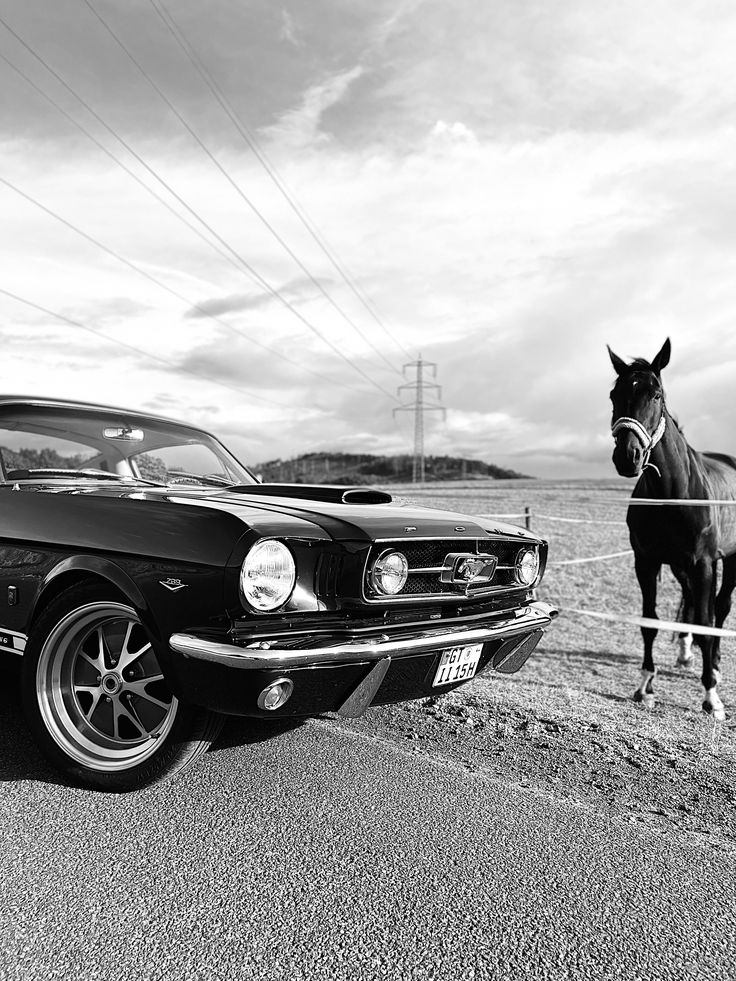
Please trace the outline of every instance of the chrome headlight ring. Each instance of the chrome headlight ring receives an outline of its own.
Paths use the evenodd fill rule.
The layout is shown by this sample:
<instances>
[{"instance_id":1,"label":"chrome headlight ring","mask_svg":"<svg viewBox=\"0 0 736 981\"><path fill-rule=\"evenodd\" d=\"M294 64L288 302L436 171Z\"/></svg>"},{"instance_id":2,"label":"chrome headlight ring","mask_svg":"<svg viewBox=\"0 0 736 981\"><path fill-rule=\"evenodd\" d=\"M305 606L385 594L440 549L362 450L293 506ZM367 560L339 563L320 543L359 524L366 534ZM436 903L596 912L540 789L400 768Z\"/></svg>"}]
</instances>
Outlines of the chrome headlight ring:
<instances>
[{"instance_id":1,"label":"chrome headlight ring","mask_svg":"<svg viewBox=\"0 0 736 981\"><path fill-rule=\"evenodd\" d=\"M408 579L409 565L407 558L402 552L390 549L385 551L378 556L369 571L368 579L371 590L375 595L390 596L398 594L404 587Z\"/></svg>"},{"instance_id":2,"label":"chrome headlight ring","mask_svg":"<svg viewBox=\"0 0 736 981\"><path fill-rule=\"evenodd\" d=\"M541 562L539 548L535 546L521 549L518 553L515 562L514 570L516 579L521 585L529 587L533 586L537 581L539 577Z\"/></svg>"},{"instance_id":3,"label":"chrome headlight ring","mask_svg":"<svg viewBox=\"0 0 736 981\"><path fill-rule=\"evenodd\" d=\"M284 543L275 539L261 539L252 546L242 564L240 575L240 585L242 597L249 607L260 612L271 612L283 606L291 596L296 582L296 564L292 553Z\"/></svg>"}]
</instances>

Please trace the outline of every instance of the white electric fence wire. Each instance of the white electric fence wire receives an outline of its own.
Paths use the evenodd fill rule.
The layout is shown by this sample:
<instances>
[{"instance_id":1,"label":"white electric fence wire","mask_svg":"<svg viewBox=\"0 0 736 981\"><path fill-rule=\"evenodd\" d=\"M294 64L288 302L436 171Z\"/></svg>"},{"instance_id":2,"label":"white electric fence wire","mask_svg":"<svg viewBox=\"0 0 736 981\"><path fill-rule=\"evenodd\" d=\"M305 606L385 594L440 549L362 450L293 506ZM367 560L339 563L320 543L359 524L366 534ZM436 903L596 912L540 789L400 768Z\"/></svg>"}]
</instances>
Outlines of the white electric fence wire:
<instances>
[{"instance_id":1,"label":"white electric fence wire","mask_svg":"<svg viewBox=\"0 0 736 981\"><path fill-rule=\"evenodd\" d=\"M731 638L736 637L736 631L687 623L634 616L630 616L623 614L612 614L569 607L560 607L559 614L575 614L615 622L661 630L720 637L726 637Z\"/></svg>"},{"instance_id":2,"label":"white electric fence wire","mask_svg":"<svg viewBox=\"0 0 736 981\"><path fill-rule=\"evenodd\" d=\"M525 512L507 513L482 514L475 516L477 517L486 520L521 518L527 517Z\"/></svg>"},{"instance_id":3,"label":"white electric fence wire","mask_svg":"<svg viewBox=\"0 0 736 981\"><path fill-rule=\"evenodd\" d=\"M532 517L553 521L568 523L581 523L601 525L605 525L626 526L626 521L617 521L589 518L576 518L557 516L540 513L535 511L531 513Z\"/></svg>"},{"instance_id":4,"label":"white electric fence wire","mask_svg":"<svg viewBox=\"0 0 736 981\"><path fill-rule=\"evenodd\" d=\"M632 555L633 551L630 549L618 552L588 557L548 562L548 567L552 567L567 566L590 563Z\"/></svg>"},{"instance_id":5,"label":"white electric fence wire","mask_svg":"<svg viewBox=\"0 0 736 981\"><path fill-rule=\"evenodd\" d=\"M736 499L661 499L639 498L628 498L622 501L620 498L601 498L601 503L611 503L624 504L627 506L696 506L700 507L721 506L736 506Z\"/></svg>"}]
</instances>

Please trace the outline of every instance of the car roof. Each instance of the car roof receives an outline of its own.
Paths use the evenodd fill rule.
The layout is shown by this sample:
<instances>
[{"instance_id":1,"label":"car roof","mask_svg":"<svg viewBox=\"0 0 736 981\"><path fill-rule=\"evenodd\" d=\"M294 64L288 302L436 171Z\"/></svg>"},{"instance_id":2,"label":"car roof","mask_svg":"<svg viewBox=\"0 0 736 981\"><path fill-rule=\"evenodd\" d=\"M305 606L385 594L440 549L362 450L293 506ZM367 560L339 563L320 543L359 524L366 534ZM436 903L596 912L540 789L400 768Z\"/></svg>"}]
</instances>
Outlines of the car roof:
<instances>
[{"instance_id":1,"label":"car roof","mask_svg":"<svg viewBox=\"0 0 736 981\"><path fill-rule=\"evenodd\" d=\"M0 413L5 406L22 406L52 409L56 408L60 409L93 413L103 413L113 415L122 415L138 420L177 426L211 435L200 427L173 418L131 409L95 403L59 398L53 398L23 395L0 394Z\"/></svg>"}]
</instances>

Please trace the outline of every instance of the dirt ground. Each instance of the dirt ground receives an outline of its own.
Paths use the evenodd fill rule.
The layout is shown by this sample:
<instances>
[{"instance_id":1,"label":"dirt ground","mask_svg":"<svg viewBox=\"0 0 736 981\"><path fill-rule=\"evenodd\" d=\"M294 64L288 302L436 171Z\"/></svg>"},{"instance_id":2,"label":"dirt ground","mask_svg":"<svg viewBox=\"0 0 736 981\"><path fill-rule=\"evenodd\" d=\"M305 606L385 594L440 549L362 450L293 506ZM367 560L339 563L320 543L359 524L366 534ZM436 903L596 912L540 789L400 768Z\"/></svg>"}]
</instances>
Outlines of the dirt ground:
<instances>
[{"instance_id":1,"label":"dirt ground","mask_svg":"<svg viewBox=\"0 0 736 981\"><path fill-rule=\"evenodd\" d=\"M625 820L650 825L653 833L675 832L699 836L715 848L736 853L736 639L723 640L721 695L726 704L727 720L721 724L701 712L700 658L697 651L693 669L677 668L674 635L661 631L655 644L657 705L647 710L631 701L641 663L641 640L638 627L599 621L566 611L572 608L637 615L641 605L630 556L579 565L555 565L569 559L595 556L628 549L625 512L631 485L623 482L501 482L482 487L432 487L418 493L407 487L401 494L423 503L480 515L532 507L532 528L550 541L550 564L538 596L560 606L560 614L529 661L516 676L486 674L450 694L380 710L382 722L434 752L443 753L471 768L479 768L607 810ZM668 569L662 576L659 616L675 620L680 595Z\"/></svg>"}]
</instances>

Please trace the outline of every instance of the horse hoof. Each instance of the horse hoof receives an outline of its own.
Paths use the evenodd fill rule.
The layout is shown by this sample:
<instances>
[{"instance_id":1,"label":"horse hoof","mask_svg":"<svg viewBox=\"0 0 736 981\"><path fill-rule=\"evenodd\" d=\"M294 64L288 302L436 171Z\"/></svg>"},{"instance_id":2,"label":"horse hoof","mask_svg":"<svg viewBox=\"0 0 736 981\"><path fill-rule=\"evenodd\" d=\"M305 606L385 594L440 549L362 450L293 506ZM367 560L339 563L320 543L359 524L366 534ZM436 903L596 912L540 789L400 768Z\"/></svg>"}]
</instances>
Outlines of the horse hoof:
<instances>
[{"instance_id":1,"label":"horse hoof","mask_svg":"<svg viewBox=\"0 0 736 981\"><path fill-rule=\"evenodd\" d=\"M651 693L646 693L639 690L634 692L633 699L635 702L640 704L647 709L653 709L655 706L655 696Z\"/></svg>"},{"instance_id":2,"label":"horse hoof","mask_svg":"<svg viewBox=\"0 0 736 981\"><path fill-rule=\"evenodd\" d=\"M693 653L687 655L681 652L678 656L676 660L676 666L681 667L691 667L694 659Z\"/></svg>"},{"instance_id":3,"label":"horse hoof","mask_svg":"<svg viewBox=\"0 0 736 981\"><path fill-rule=\"evenodd\" d=\"M702 709L704 713L708 715L716 721L723 722L726 720L726 716L725 709L720 706L713 706L709 701L704 701L702 704Z\"/></svg>"}]
</instances>

